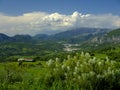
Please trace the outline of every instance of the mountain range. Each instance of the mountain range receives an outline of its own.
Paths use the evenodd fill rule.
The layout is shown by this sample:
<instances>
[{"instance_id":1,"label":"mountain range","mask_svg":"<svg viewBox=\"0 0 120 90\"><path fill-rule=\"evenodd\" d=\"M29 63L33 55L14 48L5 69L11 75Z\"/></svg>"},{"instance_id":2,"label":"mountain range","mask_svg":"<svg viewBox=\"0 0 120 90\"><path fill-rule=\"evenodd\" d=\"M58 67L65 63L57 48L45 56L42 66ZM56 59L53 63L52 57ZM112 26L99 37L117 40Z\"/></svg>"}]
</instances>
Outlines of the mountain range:
<instances>
[{"instance_id":1,"label":"mountain range","mask_svg":"<svg viewBox=\"0 0 120 90\"><path fill-rule=\"evenodd\" d=\"M26 35L16 35L12 37L6 35L2 33L0 33L0 42L11 41L16 41L20 42L21 41L36 40L58 40L62 41L60 40L64 41L65 40L76 39L84 37L86 38L96 34L101 34L106 32L110 30L106 29L102 29L96 28L77 28L79 29L75 29L69 30L55 34L51 35L43 34L38 34L34 36Z\"/></svg>"},{"instance_id":2,"label":"mountain range","mask_svg":"<svg viewBox=\"0 0 120 90\"><path fill-rule=\"evenodd\" d=\"M16 35L11 37L6 35L2 33L0 33L0 61L7 61L12 60L13 62L13 57L15 61L18 57L19 56L32 56L37 57L35 56L40 56L42 60L46 60L49 58L53 57L53 55L56 56L56 54L62 55L60 54L62 53L66 53L70 51L70 52L76 50L79 52L80 51L92 51L93 49L93 52L98 50L98 51L100 50L98 49L106 51L106 49L104 50L104 48L111 46L115 48L114 46L120 47L120 29L113 30L109 29L90 28L80 28L78 29L74 29L66 31L51 35L43 34L38 34L34 36L26 35ZM103 49L99 49L101 48L103 48Z\"/></svg>"},{"instance_id":3,"label":"mountain range","mask_svg":"<svg viewBox=\"0 0 120 90\"><path fill-rule=\"evenodd\" d=\"M42 41L55 41L67 43L80 43L84 42L95 43L101 43L108 42L117 41L115 42L119 41L118 42L120 41L120 29L113 30L109 29L92 28L77 28L79 29L75 29L69 30L55 34L51 35L43 34L38 34L34 36L26 35L16 35L12 37L6 35L2 33L0 33L0 43L5 42L31 42L31 44L34 40L34 42L37 41L35 42Z\"/></svg>"},{"instance_id":4,"label":"mountain range","mask_svg":"<svg viewBox=\"0 0 120 90\"><path fill-rule=\"evenodd\" d=\"M102 44L103 43L108 43L106 42L111 43L119 43L120 41L120 29L115 29L117 30L113 30L100 36L97 36L91 39L91 42L94 42Z\"/></svg>"}]
</instances>

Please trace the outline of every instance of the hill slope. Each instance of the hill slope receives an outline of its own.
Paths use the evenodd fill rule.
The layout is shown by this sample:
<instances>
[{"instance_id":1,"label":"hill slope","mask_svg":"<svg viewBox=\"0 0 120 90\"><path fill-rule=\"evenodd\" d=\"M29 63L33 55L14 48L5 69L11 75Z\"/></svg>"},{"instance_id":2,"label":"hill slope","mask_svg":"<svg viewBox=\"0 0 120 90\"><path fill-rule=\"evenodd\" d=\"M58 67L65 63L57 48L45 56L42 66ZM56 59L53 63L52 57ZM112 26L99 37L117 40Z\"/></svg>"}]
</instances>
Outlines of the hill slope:
<instances>
[{"instance_id":1,"label":"hill slope","mask_svg":"<svg viewBox=\"0 0 120 90\"><path fill-rule=\"evenodd\" d=\"M50 40L57 41L61 41L69 43L80 43L94 37L96 35L105 33L109 30L108 29L104 29L94 28L80 28L76 29L73 29L58 33L53 35L48 35L50 36L46 35L43 35L39 34L33 37L36 38L39 40Z\"/></svg>"},{"instance_id":2,"label":"hill slope","mask_svg":"<svg viewBox=\"0 0 120 90\"><path fill-rule=\"evenodd\" d=\"M109 32L107 35L110 36L120 36L120 28Z\"/></svg>"},{"instance_id":3,"label":"hill slope","mask_svg":"<svg viewBox=\"0 0 120 90\"><path fill-rule=\"evenodd\" d=\"M109 46L110 44L110 46L118 44L116 45L119 45L120 43L120 29L117 29L110 31L100 35L96 35L96 36L90 39L82 44L81 47L84 48L89 49L87 48L91 49L98 48L106 46Z\"/></svg>"},{"instance_id":4,"label":"hill slope","mask_svg":"<svg viewBox=\"0 0 120 90\"><path fill-rule=\"evenodd\" d=\"M0 42L3 42L10 41L12 38L2 33L0 33Z\"/></svg>"}]
</instances>

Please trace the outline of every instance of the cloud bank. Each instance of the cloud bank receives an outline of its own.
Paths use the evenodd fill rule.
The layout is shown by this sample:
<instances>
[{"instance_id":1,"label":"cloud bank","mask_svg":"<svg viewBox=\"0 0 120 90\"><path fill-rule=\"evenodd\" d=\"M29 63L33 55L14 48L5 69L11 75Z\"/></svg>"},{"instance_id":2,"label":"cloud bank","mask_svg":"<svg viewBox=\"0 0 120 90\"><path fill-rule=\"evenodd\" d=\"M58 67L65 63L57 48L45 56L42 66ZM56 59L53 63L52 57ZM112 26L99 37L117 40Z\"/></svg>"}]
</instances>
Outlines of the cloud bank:
<instances>
[{"instance_id":1,"label":"cloud bank","mask_svg":"<svg viewBox=\"0 0 120 90\"><path fill-rule=\"evenodd\" d=\"M72 13L74 14L68 15L56 13L49 14L49 13L42 12L38 12L26 13L22 15L18 16L11 16L0 13L0 33L4 33L9 35L22 34L27 34L34 35L38 33L45 33L50 34L52 32L58 32L67 30L73 28L87 27L98 28L120 28L120 16L116 16L111 14L105 14L99 15L89 14L85 14L85 15L80 13L76 11L76 12Z\"/></svg>"}]
</instances>

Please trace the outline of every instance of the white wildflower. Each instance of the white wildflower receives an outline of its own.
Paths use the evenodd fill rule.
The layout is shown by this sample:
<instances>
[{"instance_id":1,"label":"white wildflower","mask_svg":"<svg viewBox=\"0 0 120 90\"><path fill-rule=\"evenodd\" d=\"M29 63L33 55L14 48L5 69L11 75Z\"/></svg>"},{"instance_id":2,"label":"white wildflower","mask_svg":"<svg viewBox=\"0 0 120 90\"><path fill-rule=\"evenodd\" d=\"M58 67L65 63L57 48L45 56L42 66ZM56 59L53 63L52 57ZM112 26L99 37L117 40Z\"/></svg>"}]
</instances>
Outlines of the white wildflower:
<instances>
[{"instance_id":1,"label":"white wildflower","mask_svg":"<svg viewBox=\"0 0 120 90\"><path fill-rule=\"evenodd\" d=\"M65 67L65 65L62 65L62 69L66 68Z\"/></svg>"},{"instance_id":2,"label":"white wildflower","mask_svg":"<svg viewBox=\"0 0 120 90\"><path fill-rule=\"evenodd\" d=\"M98 79L101 79L102 77L99 73L97 76Z\"/></svg>"},{"instance_id":3,"label":"white wildflower","mask_svg":"<svg viewBox=\"0 0 120 90\"><path fill-rule=\"evenodd\" d=\"M89 73L90 76L94 76L95 74L95 72L91 71Z\"/></svg>"},{"instance_id":4,"label":"white wildflower","mask_svg":"<svg viewBox=\"0 0 120 90\"><path fill-rule=\"evenodd\" d=\"M108 72L112 71L111 70L111 67L108 67Z\"/></svg>"},{"instance_id":5,"label":"white wildflower","mask_svg":"<svg viewBox=\"0 0 120 90\"><path fill-rule=\"evenodd\" d=\"M77 68L79 66L80 62L77 62Z\"/></svg>"},{"instance_id":6,"label":"white wildflower","mask_svg":"<svg viewBox=\"0 0 120 90\"><path fill-rule=\"evenodd\" d=\"M53 62L51 58L47 63L48 66L51 66Z\"/></svg>"},{"instance_id":7,"label":"white wildflower","mask_svg":"<svg viewBox=\"0 0 120 90\"><path fill-rule=\"evenodd\" d=\"M59 71L59 68L54 68L55 71Z\"/></svg>"},{"instance_id":8,"label":"white wildflower","mask_svg":"<svg viewBox=\"0 0 120 90\"><path fill-rule=\"evenodd\" d=\"M63 64L66 60L65 58L63 61Z\"/></svg>"},{"instance_id":9,"label":"white wildflower","mask_svg":"<svg viewBox=\"0 0 120 90\"><path fill-rule=\"evenodd\" d=\"M59 62L59 58L56 58L56 62Z\"/></svg>"},{"instance_id":10,"label":"white wildflower","mask_svg":"<svg viewBox=\"0 0 120 90\"><path fill-rule=\"evenodd\" d=\"M64 74L67 78L67 73L65 73Z\"/></svg>"},{"instance_id":11,"label":"white wildflower","mask_svg":"<svg viewBox=\"0 0 120 90\"><path fill-rule=\"evenodd\" d=\"M77 56L74 56L74 60L78 59L77 58Z\"/></svg>"},{"instance_id":12,"label":"white wildflower","mask_svg":"<svg viewBox=\"0 0 120 90\"><path fill-rule=\"evenodd\" d=\"M98 64L100 67L102 64L102 62L99 61Z\"/></svg>"},{"instance_id":13,"label":"white wildflower","mask_svg":"<svg viewBox=\"0 0 120 90\"><path fill-rule=\"evenodd\" d=\"M68 55L67 58L70 59L70 55Z\"/></svg>"},{"instance_id":14,"label":"white wildflower","mask_svg":"<svg viewBox=\"0 0 120 90\"><path fill-rule=\"evenodd\" d=\"M77 69L79 68L75 67L75 71L79 70Z\"/></svg>"},{"instance_id":15,"label":"white wildflower","mask_svg":"<svg viewBox=\"0 0 120 90\"><path fill-rule=\"evenodd\" d=\"M58 67L59 67L59 64L56 63L55 66Z\"/></svg>"},{"instance_id":16,"label":"white wildflower","mask_svg":"<svg viewBox=\"0 0 120 90\"><path fill-rule=\"evenodd\" d=\"M107 57L106 56L106 61L109 62L109 58Z\"/></svg>"},{"instance_id":17,"label":"white wildflower","mask_svg":"<svg viewBox=\"0 0 120 90\"><path fill-rule=\"evenodd\" d=\"M54 71L56 71L55 67L53 70Z\"/></svg>"},{"instance_id":18,"label":"white wildflower","mask_svg":"<svg viewBox=\"0 0 120 90\"><path fill-rule=\"evenodd\" d=\"M78 79L81 79L81 76L79 74Z\"/></svg>"},{"instance_id":19,"label":"white wildflower","mask_svg":"<svg viewBox=\"0 0 120 90\"><path fill-rule=\"evenodd\" d=\"M115 61L111 61L111 65L114 65L115 63Z\"/></svg>"},{"instance_id":20,"label":"white wildflower","mask_svg":"<svg viewBox=\"0 0 120 90\"><path fill-rule=\"evenodd\" d=\"M82 73L81 75L83 79L87 78L87 74L86 73Z\"/></svg>"},{"instance_id":21,"label":"white wildflower","mask_svg":"<svg viewBox=\"0 0 120 90\"><path fill-rule=\"evenodd\" d=\"M70 71L70 67L68 66L67 65L67 70Z\"/></svg>"},{"instance_id":22,"label":"white wildflower","mask_svg":"<svg viewBox=\"0 0 120 90\"><path fill-rule=\"evenodd\" d=\"M89 53L85 53L85 57L90 57L90 54Z\"/></svg>"},{"instance_id":23,"label":"white wildflower","mask_svg":"<svg viewBox=\"0 0 120 90\"><path fill-rule=\"evenodd\" d=\"M80 67L83 68L83 64L80 64Z\"/></svg>"},{"instance_id":24,"label":"white wildflower","mask_svg":"<svg viewBox=\"0 0 120 90\"><path fill-rule=\"evenodd\" d=\"M83 62L84 65L88 65L88 63L87 62Z\"/></svg>"},{"instance_id":25,"label":"white wildflower","mask_svg":"<svg viewBox=\"0 0 120 90\"><path fill-rule=\"evenodd\" d=\"M93 57L94 62L96 59L96 57Z\"/></svg>"},{"instance_id":26,"label":"white wildflower","mask_svg":"<svg viewBox=\"0 0 120 90\"><path fill-rule=\"evenodd\" d=\"M75 75L78 73L74 72L72 73Z\"/></svg>"},{"instance_id":27,"label":"white wildflower","mask_svg":"<svg viewBox=\"0 0 120 90\"><path fill-rule=\"evenodd\" d=\"M90 65L91 64L94 64L95 62L95 56L94 58L89 60Z\"/></svg>"},{"instance_id":28,"label":"white wildflower","mask_svg":"<svg viewBox=\"0 0 120 90\"><path fill-rule=\"evenodd\" d=\"M82 58L84 56L84 52L82 50L81 54Z\"/></svg>"}]
</instances>

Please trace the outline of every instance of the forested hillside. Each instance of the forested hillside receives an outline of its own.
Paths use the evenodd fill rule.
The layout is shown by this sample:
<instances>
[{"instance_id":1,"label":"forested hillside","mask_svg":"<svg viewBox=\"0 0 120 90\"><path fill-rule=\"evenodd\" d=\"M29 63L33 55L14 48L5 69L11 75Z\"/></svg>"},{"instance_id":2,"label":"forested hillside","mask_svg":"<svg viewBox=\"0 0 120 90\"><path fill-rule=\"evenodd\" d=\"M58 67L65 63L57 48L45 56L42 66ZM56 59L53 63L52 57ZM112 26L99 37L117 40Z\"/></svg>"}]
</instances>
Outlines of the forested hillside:
<instances>
[{"instance_id":1,"label":"forested hillside","mask_svg":"<svg viewBox=\"0 0 120 90\"><path fill-rule=\"evenodd\" d=\"M15 61L20 57L28 57L39 58L36 60L48 60L49 57L52 58L55 56L59 57L62 55L59 55L65 53L65 57L68 53L78 52L85 51L92 52L99 51L103 49L105 53L106 52L107 52L106 48L111 49L113 46L115 50L117 48L119 53L119 44L120 42L119 29L115 30L109 30L111 31L104 29L86 28L80 28L82 29L71 30L59 33L54 35L50 35L40 34L34 36L26 35L16 35L12 37L8 36L4 34L0 34L0 61ZM109 51L109 53L105 54L110 56L111 51ZM71 51L73 52L64 51L67 50ZM98 53L102 53L104 52L100 52ZM116 55L118 56L117 53ZM116 34L117 32L117 36ZM114 57L115 59L115 56Z\"/></svg>"}]
</instances>

